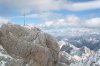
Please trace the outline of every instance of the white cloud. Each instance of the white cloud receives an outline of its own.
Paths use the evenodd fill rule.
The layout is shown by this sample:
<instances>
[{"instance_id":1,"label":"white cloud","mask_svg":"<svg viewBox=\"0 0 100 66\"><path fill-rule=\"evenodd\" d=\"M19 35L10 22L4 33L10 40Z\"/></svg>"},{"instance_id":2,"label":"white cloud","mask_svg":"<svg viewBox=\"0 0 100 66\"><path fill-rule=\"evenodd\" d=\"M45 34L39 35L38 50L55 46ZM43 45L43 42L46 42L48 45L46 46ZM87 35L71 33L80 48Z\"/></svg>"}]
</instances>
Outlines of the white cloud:
<instances>
[{"instance_id":1,"label":"white cloud","mask_svg":"<svg viewBox=\"0 0 100 66\"><path fill-rule=\"evenodd\" d=\"M45 21L42 26L46 28L46 27L51 28L64 28L70 26L79 26L80 22L80 18L74 15L69 15L66 17L61 19L49 20Z\"/></svg>"},{"instance_id":2,"label":"white cloud","mask_svg":"<svg viewBox=\"0 0 100 66\"><path fill-rule=\"evenodd\" d=\"M96 1L83 2L75 3L70 3L65 5L67 6L64 6L65 9L73 11L78 11L87 10L100 9L100 0L96 0Z\"/></svg>"},{"instance_id":3,"label":"white cloud","mask_svg":"<svg viewBox=\"0 0 100 66\"><path fill-rule=\"evenodd\" d=\"M44 11L57 10L66 9L64 10L77 11L85 10L96 9L100 9L100 0L91 1L87 2L77 2L79 3L70 2L62 0L0 0L0 4L2 5L6 5L8 7L12 7L17 8L23 12L26 11L24 12L29 12L33 10L37 12L39 12L43 11L44 13Z\"/></svg>"},{"instance_id":4,"label":"white cloud","mask_svg":"<svg viewBox=\"0 0 100 66\"><path fill-rule=\"evenodd\" d=\"M0 17L0 25L3 24L5 24L9 22L10 21L2 17Z\"/></svg>"},{"instance_id":5,"label":"white cloud","mask_svg":"<svg viewBox=\"0 0 100 66\"><path fill-rule=\"evenodd\" d=\"M86 27L95 28L93 27L98 28L100 28L100 18L96 18L86 19L82 20L84 19L78 17L78 16L73 15L70 15L66 16L66 18L54 20L50 20L46 21L41 25L45 28L53 29L51 28L55 29L53 28L60 28L73 27Z\"/></svg>"},{"instance_id":6,"label":"white cloud","mask_svg":"<svg viewBox=\"0 0 100 66\"><path fill-rule=\"evenodd\" d=\"M87 27L97 27L98 28L99 27L100 29L100 18L91 18L93 19L86 20L86 23Z\"/></svg>"},{"instance_id":7,"label":"white cloud","mask_svg":"<svg viewBox=\"0 0 100 66\"><path fill-rule=\"evenodd\" d=\"M59 20L47 21L43 24L47 27L62 27L66 26L66 23L64 19L59 19Z\"/></svg>"},{"instance_id":8,"label":"white cloud","mask_svg":"<svg viewBox=\"0 0 100 66\"><path fill-rule=\"evenodd\" d=\"M59 1L53 0L9 0L11 1L7 0L0 0L0 4L9 6L10 7L15 7L23 11L22 12L24 11L29 12L30 12L30 10L44 11L50 10L54 9L53 10L59 9L60 3L63 1L61 0L57 0Z\"/></svg>"},{"instance_id":9,"label":"white cloud","mask_svg":"<svg viewBox=\"0 0 100 66\"><path fill-rule=\"evenodd\" d=\"M65 20L66 20L66 22L70 25L74 25L74 26L79 24L80 22L80 18L74 15L71 15L67 16Z\"/></svg>"},{"instance_id":10,"label":"white cloud","mask_svg":"<svg viewBox=\"0 0 100 66\"><path fill-rule=\"evenodd\" d=\"M46 21L40 25L40 28L46 32L47 32L55 36L62 36L60 35L64 36L63 35L65 36L66 34L66 36L70 34L73 36L80 35L84 33L85 32L93 32L95 30L94 27L96 28L100 28L100 18L85 19L84 20L81 18L77 16L73 15L69 15L64 18L60 19L55 20L57 19L53 20L48 20ZM32 23L31 26L33 26ZM67 31L67 34L66 33Z\"/></svg>"}]
</instances>

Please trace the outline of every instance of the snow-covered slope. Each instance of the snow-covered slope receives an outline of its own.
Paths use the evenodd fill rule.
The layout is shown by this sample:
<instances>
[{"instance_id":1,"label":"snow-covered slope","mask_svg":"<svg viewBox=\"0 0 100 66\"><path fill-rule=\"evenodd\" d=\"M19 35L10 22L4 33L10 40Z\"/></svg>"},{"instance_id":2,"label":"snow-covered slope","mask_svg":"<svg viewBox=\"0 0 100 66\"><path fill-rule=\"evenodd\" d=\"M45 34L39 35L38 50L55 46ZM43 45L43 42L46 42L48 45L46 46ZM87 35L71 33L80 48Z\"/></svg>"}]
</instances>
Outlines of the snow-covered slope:
<instances>
[{"instance_id":1,"label":"snow-covered slope","mask_svg":"<svg viewBox=\"0 0 100 66\"><path fill-rule=\"evenodd\" d=\"M100 48L99 50L95 52L92 50L91 50L85 46L84 46L80 48L78 48L71 44L67 41L66 42L62 40L58 42L58 43L60 47L60 51L61 49L60 54L60 61L65 64L67 64L64 66L100 66Z\"/></svg>"},{"instance_id":2,"label":"snow-covered slope","mask_svg":"<svg viewBox=\"0 0 100 66\"><path fill-rule=\"evenodd\" d=\"M90 56L85 60L83 60L79 62L73 64L73 63L69 66L100 66L100 48L98 51Z\"/></svg>"},{"instance_id":3,"label":"snow-covered slope","mask_svg":"<svg viewBox=\"0 0 100 66\"><path fill-rule=\"evenodd\" d=\"M95 52L84 46L80 48L75 47L74 45L70 44L69 42L66 42L62 40L58 42L59 45L60 46L60 60L62 63L66 64L66 66L70 65L71 64L71 66L83 66L81 64L84 64L85 62L87 62L86 64L88 65L84 65L84 66L88 66L89 65L89 61L91 61L91 58L94 58L92 56L95 55L96 58L99 59L99 57L97 55L99 55L98 51L96 53ZM94 63L99 63L99 60ZM92 59L93 61L94 59ZM62 44L61 43L62 43ZM90 57L91 57L91 58Z\"/></svg>"},{"instance_id":4,"label":"snow-covered slope","mask_svg":"<svg viewBox=\"0 0 100 66\"><path fill-rule=\"evenodd\" d=\"M84 46L80 48L78 48L71 44L67 42L65 42L62 40L63 41L59 41L58 44L63 46L59 46L62 48L59 50L64 51L69 54L74 58L72 59L76 59L78 61L85 59L90 56L90 55L94 53L94 51L93 51L88 48ZM61 43L63 44L60 44Z\"/></svg>"}]
</instances>

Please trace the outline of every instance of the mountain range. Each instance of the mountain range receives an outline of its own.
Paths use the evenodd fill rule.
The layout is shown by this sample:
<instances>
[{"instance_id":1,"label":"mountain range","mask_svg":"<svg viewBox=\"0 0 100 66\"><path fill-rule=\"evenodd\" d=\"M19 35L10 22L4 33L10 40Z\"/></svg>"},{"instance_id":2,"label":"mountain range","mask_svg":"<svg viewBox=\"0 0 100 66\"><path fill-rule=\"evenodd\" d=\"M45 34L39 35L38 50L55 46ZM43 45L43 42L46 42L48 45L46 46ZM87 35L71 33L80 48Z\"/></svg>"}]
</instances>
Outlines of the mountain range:
<instances>
[{"instance_id":1,"label":"mountain range","mask_svg":"<svg viewBox=\"0 0 100 66\"><path fill-rule=\"evenodd\" d=\"M6 24L0 28L0 30L3 34L3 37L1 33L0 34L1 38L0 39L0 66L23 66L24 63L24 66L42 66L44 65L49 66L47 65L54 66L100 66L100 47L99 49L100 43L100 35L96 33L95 34L80 36L67 38L63 38L57 41L54 37L42 31L38 28L34 26L35 27L30 27L28 26L26 27L18 25ZM27 58L28 63L25 64L26 58L27 57L32 57L28 59ZM29 59L34 58L31 60ZM24 55L26 54L27 56ZM41 64L39 63L42 62ZM48 59L48 63L47 61ZM35 38L36 37L38 38ZM7 39L8 38L10 39ZM32 49L29 49L30 48ZM29 52L26 52L27 51ZM17 55L19 56L16 56ZM24 56L26 57L23 57Z\"/></svg>"}]
</instances>

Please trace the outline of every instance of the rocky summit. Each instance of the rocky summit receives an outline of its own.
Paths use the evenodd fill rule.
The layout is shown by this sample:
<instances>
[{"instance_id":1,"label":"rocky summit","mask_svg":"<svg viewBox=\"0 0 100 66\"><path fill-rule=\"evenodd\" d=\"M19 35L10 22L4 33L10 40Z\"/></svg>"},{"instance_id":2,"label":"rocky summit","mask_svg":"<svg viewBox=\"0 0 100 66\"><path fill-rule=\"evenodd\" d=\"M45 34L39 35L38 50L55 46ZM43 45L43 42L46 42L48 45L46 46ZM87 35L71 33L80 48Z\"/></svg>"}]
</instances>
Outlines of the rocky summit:
<instances>
[{"instance_id":1,"label":"rocky summit","mask_svg":"<svg viewBox=\"0 0 100 66\"><path fill-rule=\"evenodd\" d=\"M50 35L46 33L45 33L38 28L34 26L34 27L21 26L17 25L7 24L3 24L0 28L0 46L1 44L0 53L1 51L0 56L0 66L58 66L59 48L58 44L56 39Z\"/></svg>"}]
</instances>

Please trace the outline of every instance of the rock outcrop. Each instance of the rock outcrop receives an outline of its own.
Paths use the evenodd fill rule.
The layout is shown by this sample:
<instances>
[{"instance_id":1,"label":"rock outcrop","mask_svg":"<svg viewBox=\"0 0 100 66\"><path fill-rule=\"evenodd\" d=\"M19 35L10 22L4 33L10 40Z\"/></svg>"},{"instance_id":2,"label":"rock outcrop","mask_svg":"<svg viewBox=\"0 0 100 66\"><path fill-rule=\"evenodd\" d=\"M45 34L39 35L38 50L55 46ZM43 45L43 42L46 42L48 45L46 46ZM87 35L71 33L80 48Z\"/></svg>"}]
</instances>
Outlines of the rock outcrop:
<instances>
[{"instance_id":1,"label":"rock outcrop","mask_svg":"<svg viewBox=\"0 0 100 66\"><path fill-rule=\"evenodd\" d=\"M1 45L0 47L0 66L22 66L23 64L23 59L15 59L8 54L4 48L3 49Z\"/></svg>"},{"instance_id":2,"label":"rock outcrop","mask_svg":"<svg viewBox=\"0 0 100 66\"><path fill-rule=\"evenodd\" d=\"M59 47L57 41L58 40L53 39L55 38L50 35L41 31L40 29L36 27L32 27L30 28L17 25L7 24L5 24L1 26L0 31L0 43L10 56L17 59L21 59L25 61L23 61L23 66L27 66L25 65L32 66L56 66L58 65L59 53Z\"/></svg>"}]
</instances>

